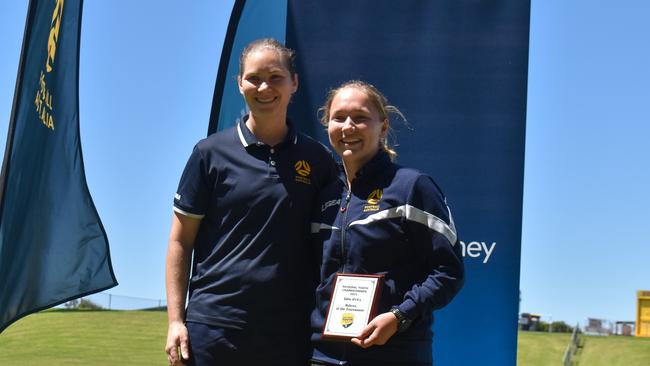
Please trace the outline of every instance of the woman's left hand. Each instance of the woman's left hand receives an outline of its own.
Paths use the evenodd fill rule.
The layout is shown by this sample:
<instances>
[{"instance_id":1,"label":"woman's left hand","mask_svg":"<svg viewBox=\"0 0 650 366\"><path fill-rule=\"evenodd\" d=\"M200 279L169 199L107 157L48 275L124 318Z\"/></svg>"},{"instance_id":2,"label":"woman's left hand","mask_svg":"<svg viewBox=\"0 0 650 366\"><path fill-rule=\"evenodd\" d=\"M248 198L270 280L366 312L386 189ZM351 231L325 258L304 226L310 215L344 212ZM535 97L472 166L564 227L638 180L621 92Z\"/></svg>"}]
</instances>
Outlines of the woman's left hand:
<instances>
[{"instance_id":1,"label":"woman's left hand","mask_svg":"<svg viewBox=\"0 0 650 366\"><path fill-rule=\"evenodd\" d=\"M376 345L383 345L397 332L398 324L398 320L394 314L390 312L386 312L377 316L367 325L359 336L351 339L351 342L360 347L367 348Z\"/></svg>"}]
</instances>

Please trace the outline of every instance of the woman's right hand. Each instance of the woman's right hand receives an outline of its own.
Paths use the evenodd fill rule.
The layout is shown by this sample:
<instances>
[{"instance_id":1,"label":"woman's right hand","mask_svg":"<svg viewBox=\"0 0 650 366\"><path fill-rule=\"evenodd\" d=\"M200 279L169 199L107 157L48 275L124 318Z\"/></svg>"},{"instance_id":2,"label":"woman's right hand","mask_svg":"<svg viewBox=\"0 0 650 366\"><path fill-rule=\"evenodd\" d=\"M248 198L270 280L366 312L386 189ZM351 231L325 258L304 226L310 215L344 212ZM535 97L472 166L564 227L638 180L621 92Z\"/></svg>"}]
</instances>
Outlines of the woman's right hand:
<instances>
[{"instance_id":1,"label":"woman's right hand","mask_svg":"<svg viewBox=\"0 0 650 366\"><path fill-rule=\"evenodd\" d=\"M165 349L170 366L177 365L184 365L184 361L189 360L189 349L188 332L186 326L181 322L173 322L169 324L167 340ZM178 353L180 348L180 354Z\"/></svg>"},{"instance_id":2,"label":"woman's right hand","mask_svg":"<svg viewBox=\"0 0 650 366\"><path fill-rule=\"evenodd\" d=\"M398 320L394 314L390 312L386 312L375 317L364 329L360 335L351 339L352 343L362 348L368 348L374 345L384 345L393 335L397 333L398 325Z\"/></svg>"}]
</instances>

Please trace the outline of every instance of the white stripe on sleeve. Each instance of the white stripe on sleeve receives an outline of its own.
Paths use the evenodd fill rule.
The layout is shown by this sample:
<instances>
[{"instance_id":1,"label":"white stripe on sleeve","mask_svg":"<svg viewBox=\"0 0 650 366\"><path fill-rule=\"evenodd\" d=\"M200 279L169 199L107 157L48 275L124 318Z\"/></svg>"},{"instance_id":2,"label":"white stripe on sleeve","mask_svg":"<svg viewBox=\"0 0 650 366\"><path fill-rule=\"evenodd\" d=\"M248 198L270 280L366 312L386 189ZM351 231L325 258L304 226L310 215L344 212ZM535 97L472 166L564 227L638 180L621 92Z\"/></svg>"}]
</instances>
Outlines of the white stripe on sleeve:
<instances>
[{"instance_id":1,"label":"white stripe on sleeve","mask_svg":"<svg viewBox=\"0 0 650 366\"><path fill-rule=\"evenodd\" d=\"M449 225L443 220L434 215L410 205L406 204L401 206L395 207L372 214L364 219L351 222L349 226L358 225L366 225L373 222L387 219L404 217L407 220L422 224L439 233L446 237L453 246L456 242L457 236L453 222L450 214L450 220L451 224Z\"/></svg>"},{"instance_id":2,"label":"white stripe on sleeve","mask_svg":"<svg viewBox=\"0 0 650 366\"><path fill-rule=\"evenodd\" d=\"M192 218L201 219L206 215L203 215L193 214L185 211L175 206L173 206L173 210L178 213L185 216L191 217Z\"/></svg>"}]
</instances>

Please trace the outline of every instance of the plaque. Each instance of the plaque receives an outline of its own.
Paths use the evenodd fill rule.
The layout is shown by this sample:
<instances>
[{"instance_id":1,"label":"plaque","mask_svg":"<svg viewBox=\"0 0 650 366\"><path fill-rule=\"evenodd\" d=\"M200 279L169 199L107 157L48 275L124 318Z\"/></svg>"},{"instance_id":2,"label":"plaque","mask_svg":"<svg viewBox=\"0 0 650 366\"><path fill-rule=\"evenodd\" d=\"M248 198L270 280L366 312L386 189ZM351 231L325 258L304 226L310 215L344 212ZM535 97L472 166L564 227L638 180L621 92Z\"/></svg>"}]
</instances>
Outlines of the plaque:
<instances>
[{"instance_id":1,"label":"plaque","mask_svg":"<svg viewBox=\"0 0 650 366\"><path fill-rule=\"evenodd\" d=\"M379 297L381 288L382 275L370 275L348 274L337 273L335 279L330 304L322 334L323 338L344 340L348 340L359 335L375 315L375 304Z\"/></svg>"}]
</instances>

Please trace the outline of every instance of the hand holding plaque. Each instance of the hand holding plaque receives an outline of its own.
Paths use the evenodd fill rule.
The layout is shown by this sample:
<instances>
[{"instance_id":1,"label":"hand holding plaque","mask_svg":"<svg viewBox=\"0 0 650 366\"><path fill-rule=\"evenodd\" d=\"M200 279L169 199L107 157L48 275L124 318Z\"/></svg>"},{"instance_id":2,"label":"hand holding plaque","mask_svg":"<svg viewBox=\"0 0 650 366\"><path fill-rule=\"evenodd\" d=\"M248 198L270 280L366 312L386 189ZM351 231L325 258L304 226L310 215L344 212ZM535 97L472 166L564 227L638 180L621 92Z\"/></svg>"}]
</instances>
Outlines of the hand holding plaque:
<instances>
[{"instance_id":1,"label":"hand holding plaque","mask_svg":"<svg viewBox=\"0 0 650 366\"><path fill-rule=\"evenodd\" d=\"M375 304L379 296L381 288L380 284L383 276L379 275L369 275L345 274L337 273L335 279L329 308L322 334L323 338L331 338L335 339L348 340L359 335L374 316L375 314Z\"/></svg>"}]
</instances>

